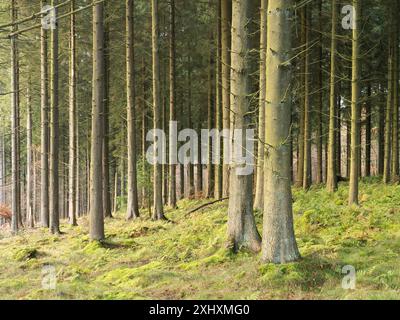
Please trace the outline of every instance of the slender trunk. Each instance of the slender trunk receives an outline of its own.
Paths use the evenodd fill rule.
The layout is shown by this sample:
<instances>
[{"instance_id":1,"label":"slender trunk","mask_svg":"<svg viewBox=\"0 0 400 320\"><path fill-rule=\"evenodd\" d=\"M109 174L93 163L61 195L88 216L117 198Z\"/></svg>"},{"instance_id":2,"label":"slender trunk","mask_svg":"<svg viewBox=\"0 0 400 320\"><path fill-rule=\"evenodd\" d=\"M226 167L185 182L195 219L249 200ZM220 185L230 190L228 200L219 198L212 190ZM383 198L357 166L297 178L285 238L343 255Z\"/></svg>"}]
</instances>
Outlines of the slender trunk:
<instances>
[{"instance_id":1,"label":"slender trunk","mask_svg":"<svg viewBox=\"0 0 400 320\"><path fill-rule=\"evenodd\" d=\"M33 188L34 188L32 179L33 169L33 165L32 152L33 154L32 145L32 111L31 104L30 85L30 81L29 81L26 93L27 113L27 162L26 195L26 216L27 226L31 228L35 227L34 226L33 207Z\"/></svg>"},{"instance_id":2,"label":"slender trunk","mask_svg":"<svg viewBox=\"0 0 400 320\"><path fill-rule=\"evenodd\" d=\"M213 119L215 114L214 107L214 72L215 68L214 63L214 59L213 34L211 33L210 39L210 43L208 73L208 96L207 119L207 127L210 133L211 129L212 130L214 122ZM212 139L211 136L208 140L207 159L207 168L206 166L207 173L207 177L204 194L206 198L211 198L213 193L214 179L214 171L213 160Z\"/></svg>"},{"instance_id":3,"label":"slender trunk","mask_svg":"<svg viewBox=\"0 0 400 320\"><path fill-rule=\"evenodd\" d=\"M230 31L232 4L230 0L222 0L221 5L221 63L222 97L222 105L223 129L230 129L230 119L231 115L230 108L230 69L231 65L230 58ZM227 197L229 194L229 164L224 162L228 159L224 159L222 171L222 178L223 182L222 187L222 197ZM228 139L224 139L224 149L229 147L229 143Z\"/></svg>"},{"instance_id":4,"label":"slender trunk","mask_svg":"<svg viewBox=\"0 0 400 320\"><path fill-rule=\"evenodd\" d=\"M104 87L104 47L104 3L97 3L93 8L93 58L92 105L92 127L91 144L90 187L90 240L103 240L105 236L104 231L103 193L103 184L102 175L98 175L102 170L102 147L103 145L102 114L104 110L104 95L103 91Z\"/></svg>"},{"instance_id":5,"label":"slender trunk","mask_svg":"<svg viewBox=\"0 0 400 320\"><path fill-rule=\"evenodd\" d=\"M322 6L323 1L319 0L318 5L319 9L319 15L318 19L319 23L319 34L318 59L318 83L317 87L319 88L317 104L316 121L317 126L316 135L317 157L316 182L316 184L323 184L323 152L322 147L323 143L322 138L322 127L323 93L323 40L322 33L323 29Z\"/></svg>"},{"instance_id":6,"label":"slender trunk","mask_svg":"<svg viewBox=\"0 0 400 320\"><path fill-rule=\"evenodd\" d=\"M110 58L111 51L110 46L110 36L109 23L107 17L105 19L104 48L104 102L103 109L104 107L103 118L103 137L102 160L103 184L103 205L104 217L112 218L111 200L110 177L110 170L109 161L110 157L109 144L109 123L110 89ZM105 4L104 10L106 11L107 5Z\"/></svg>"},{"instance_id":7,"label":"slender trunk","mask_svg":"<svg viewBox=\"0 0 400 320\"><path fill-rule=\"evenodd\" d=\"M69 79L69 148L68 181L68 207L69 223L74 226L78 225L76 219L77 214L76 211L77 211L75 197L76 199L76 181L77 177L76 164L76 155L77 151L76 138L77 138L76 123L77 118L76 113L76 56L75 43L76 45L75 36L75 14L70 15L70 44ZM75 11L75 0L72 0L70 6L71 13Z\"/></svg>"},{"instance_id":8,"label":"slender trunk","mask_svg":"<svg viewBox=\"0 0 400 320\"><path fill-rule=\"evenodd\" d=\"M392 23L394 24L393 29L393 49L394 47L393 56L393 94L392 98L393 100L392 105L393 105L392 144L392 181L398 181L399 179L399 118L398 92L399 84L399 74L398 76L399 68L398 69L399 61L399 48L398 50L399 42L399 35L398 31L399 25L398 18L398 1L393 1L393 6L395 10L393 10L393 14Z\"/></svg>"},{"instance_id":9,"label":"slender trunk","mask_svg":"<svg viewBox=\"0 0 400 320\"><path fill-rule=\"evenodd\" d=\"M371 84L369 81L368 84L367 91L368 99L365 105L366 120L366 124L365 128L366 132L365 147L365 174L368 178L371 174L371 138L372 122L371 103L372 91Z\"/></svg>"},{"instance_id":10,"label":"slender trunk","mask_svg":"<svg viewBox=\"0 0 400 320\"><path fill-rule=\"evenodd\" d=\"M388 80L387 101L385 119L384 157L384 161L383 182L388 184L390 181L391 149L392 128L393 104L393 78L394 46L393 31L391 30L389 34L389 46L388 69Z\"/></svg>"},{"instance_id":11,"label":"slender trunk","mask_svg":"<svg viewBox=\"0 0 400 320\"><path fill-rule=\"evenodd\" d=\"M335 164L336 154L335 156L336 148L335 144L336 140L335 138L336 132L335 133L336 123L336 74L336 58L337 42L336 38L337 30L338 5L336 0L332 0L332 20L331 43L331 69L330 82L329 105L329 126L328 149L327 178L326 176L326 187L329 192L335 192L337 188L337 184L336 163Z\"/></svg>"},{"instance_id":12,"label":"slender trunk","mask_svg":"<svg viewBox=\"0 0 400 320\"><path fill-rule=\"evenodd\" d=\"M176 70L176 64L175 29L175 0L170 0L170 27L169 50L169 87L170 101L169 100L170 107L170 121L171 123L176 121L176 80L175 76ZM177 208L177 202L176 179L176 166L174 156L176 153L177 144L176 137L172 137L172 130L170 130L170 137L169 141L170 145L170 153L169 151L170 160L169 181L170 179L169 188L169 198L168 202L170 207Z\"/></svg>"},{"instance_id":13,"label":"slender trunk","mask_svg":"<svg viewBox=\"0 0 400 320\"><path fill-rule=\"evenodd\" d=\"M221 47L221 1L223 0L218 0L217 9L217 40L216 57L215 80L215 115L216 123L215 125L218 132L221 132L222 126L222 98L221 75L222 69L221 56L222 52ZM218 199L222 198L222 181L221 146L222 142L220 137L218 135L218 139L217 143L219 147L216 153L218 156L217 162L215 166L214 187L214 198Z\"/></svg>"},{"instance_id":14,"label":"slender trunk","mask_svg":"<svg viewBox=\"0 0 400 320\"><path fill-rule=\"evenodd\" d=\"M134 72L134 20L133 16L134 12L134 0L126 0L126 53L127 73L126 77L127 95L127 101L128 133L127 137L128 143L128 200L127 213L126 215L127 219L134 219L139 217L138 193L137 182L136 159L137 148L136 147L135 104L135 96L134 87L135 83Z\"/></svg>"},{"instance_id":15,"label":"slender trunk","mask_svg":"<svg viewBox=\"0 0 400 320\"><path fill-rule=\"evenodd\" d=\"M265 142L269 146L268 155L265 160L264 206L262 256L263 262L282 263L293 261L300 258L294 233L290 176L290 145L288 137L290 137L291 99L287 92L291 90L291 80L292 76L291 67L284 63L291 59L292 40L291 39L293 15L293 0L269 0L268 12L272 12L268 18L268 35L267 64L269 72L267 79L266 92L266 131Z\"/></svg>"},{"instance_id":16,"label":"slender trunk","mask_svg":"<svg viewBox=\"0 0 400 320\"><path fill-rule=\"evenodd\" d=\"M41 153L41 163L40 167L41 171L40 195L41 194L40 208L41 226L47 228L49 227L49 127L48 84L48 59L47 32L45 28L41 28ZM41 0L41 7L45 6L45 1Z\"/></svg>"},{"instance_id":17,"label":"slender trunk","mask_svg":"<svg viewBox=\"0 0 400 320\"><path fill-rule=\"evenodd\" d=\"M160 98L160 73L159 42L159 34L158 11L158 0L152 0L152 57L153 79L153 98L154 120L154 129L161 129L162 126ZM165 219L164 215L162 191L162 165L155 161L154 168L154 176L153 180L154 186L154 209L152 218L155 220ZM159 142L154 142L154 152L155 158L157 153L157 144L159 147Z\"/></svg>"},{"instance_id":18,"label":"slender trunk","mask_svg":"<svg viewBox=\"0 0 400 320\"><path fill-rule=\"evenodd\" d=\"M20 180L19 147L19 77L18 56L17 37L13 36L11 39L11 93L12 91L11 100L11 139L12 149L11 153L12 161L12 214L11 229L13 234L17 234L20 223L19 219L21 214L20 197L21 188L20 187ZM17 0L12 0L11 7L12 22L17 21L18 17L17 8ZM17 29L16 25L13 25L13 31L14 33Z\"/></svg>"},{"instance_id":19,"label":"slender trunk","mask_svg":"<svg viewBox=\"0 0 400 320\"><path fill-rule=\"evenodd\" d=\"M267 34L267 12L268 0L261 0L260 25L260 64L259 87L259 99L258 132L257 172L255 192L254 209L259 210L263 210L264 202L264 159L265 147L264 143L265 131L265 106L266 84L267 71L266 60Z\"/></svg>"},{"instance_id":20,"label":"slender trunk","mask_svg":"<svg viewBox=\"0 0 400 320\"><path fill-rule=\"evenodd\" d=\"M59 164L59 114L58 105L59 101L58 90L59 81L58 46L58 28L51 29L50 54L51 58L50 73L51 80L50 83L50 161L49 159L50 167L49 187L50 189L50 232L54 234L60 234L59 225ZM51 3L52 7L57 6L57 0L52 0ZM57 17L57 10L55 9L55 14Z\"/></svg>"},{"instance_id":21,"label":"slender trunk","mask_svg":"<svg viewBox=\"0 0 400 320\"><path fill-rule=\"evenodd\" d=\"M305 42L305 46L304 75L304 164L303 171L304 169L303 180L303 189L307 190L310 186L312 181L311 172L311 119L310 86L310 45L309 47L310 29L310 11L307 5L304 8L304 16Z\"/></svg>"},{"instance_id":22,"label":"slender trunk","mask_svg":"<svg viewBox=\"0 0 400 320\"><path fill-rule=\"evenodd\" d=\"M349 204L358 204L359 166L360 130L360 68L359 63L360 53L360 34L361 30L360 15L361 5L360 0L353 0L353 5L355 12L355 16L353 33L352 44L353 48L352 53L352 80L351 119L351 155L350 178Z\"/></svg>"}]
</instances>

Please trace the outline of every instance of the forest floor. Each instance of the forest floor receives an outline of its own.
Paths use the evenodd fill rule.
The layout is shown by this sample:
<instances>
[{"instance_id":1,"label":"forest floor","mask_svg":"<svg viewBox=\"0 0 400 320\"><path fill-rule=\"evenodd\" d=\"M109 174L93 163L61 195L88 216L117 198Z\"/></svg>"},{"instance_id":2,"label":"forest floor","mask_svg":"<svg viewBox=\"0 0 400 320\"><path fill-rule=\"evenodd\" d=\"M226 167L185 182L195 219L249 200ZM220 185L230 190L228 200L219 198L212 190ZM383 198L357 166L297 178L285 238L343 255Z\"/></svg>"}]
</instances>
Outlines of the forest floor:
<instances>
[{"instance_id":1,"label":"forest floor","mask_svg":"<svg viewBox=\"0 0 400 320\"><path fill-rule=\"evenodd\" d=\"M400 299L400 185L385 186L373 178L362 182L360 188L360 207L347 207L348 186L343 183L335 195L328 194L323 188L313 187L310 191L294 190L294 209L296 234L302 258L300 262L283 265L262 265L259 256L244 252L235 255L226 249L226 220L227 202L218 203L187 216L187 211L207 201L183 201L179 203L180 209L166 212L171 222L153 222L145 218L135 221L125 221L122 213L106 221L106 240L103 244L88 242L88 219L80 218L78 227L62 226L64 234L58 237L49 235L47 230L37 229L25 232L14 238L0 233L0 299ZM356 288L351 290L342 289L342 268L346 265L354 266L356 273ZM57 283L55 290L42 289L43 269L46 265L55 266ZM262 215L257 212L256 217L261 231Z\"/></svg>"}]
</instances>

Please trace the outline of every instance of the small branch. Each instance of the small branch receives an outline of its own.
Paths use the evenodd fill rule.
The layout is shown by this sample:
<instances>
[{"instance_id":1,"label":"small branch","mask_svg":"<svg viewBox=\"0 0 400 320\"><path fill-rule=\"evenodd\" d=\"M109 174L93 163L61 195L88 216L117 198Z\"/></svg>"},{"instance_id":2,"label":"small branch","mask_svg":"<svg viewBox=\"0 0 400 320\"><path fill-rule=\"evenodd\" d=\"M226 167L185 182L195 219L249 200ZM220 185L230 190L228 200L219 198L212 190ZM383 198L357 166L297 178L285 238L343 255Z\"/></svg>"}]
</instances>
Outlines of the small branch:
<instances>
[{"instance_id":1,"label":"small branch","mask_svg":"<svg viewBox=\"0 0 400 320\"><path fill-rule=\"evenodd\" d=\"M185 217L186 216L189 215L204 208L205 207L212 205L216 203L224 201L229 199L229 197L224 197L226 198L223 198L206 203L199 206L186 213Z\"/></svg>"}]
</instances>

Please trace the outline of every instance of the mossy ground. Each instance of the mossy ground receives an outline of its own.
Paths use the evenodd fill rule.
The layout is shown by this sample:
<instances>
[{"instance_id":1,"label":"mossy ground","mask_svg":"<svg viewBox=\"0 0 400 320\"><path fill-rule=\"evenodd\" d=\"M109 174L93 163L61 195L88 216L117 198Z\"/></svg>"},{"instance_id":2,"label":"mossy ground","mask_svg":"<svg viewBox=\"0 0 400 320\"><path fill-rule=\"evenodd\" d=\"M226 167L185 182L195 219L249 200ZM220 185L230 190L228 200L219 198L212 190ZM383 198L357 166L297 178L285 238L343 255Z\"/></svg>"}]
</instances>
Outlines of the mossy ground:
<instances>
[{"instance_id":1,"label":"mossy ground","mask_svg":"<svg viewBox=\"0 0 400 320\"><path fill-rule=\"evenodd\" d=\"M153 222L144 217L136 221L125 221L122 214L106 221L106 239L104 243L88 242L88 219L80 218L78 228L62 224L63 235L52 236L42 229L27 231L15 237L0 234L0 299L400 299L400 185L384 186L375 179L361 182L360 207L347 207L348 186L342 184L335 195L330 195L322 188L314 187L309 191L293 190L296 235L302 256L302 261L285 265L262 265L259 256L244 252L235 255L225 249L227 202L219 203L187 216L186 212L205 201L183 201L179 203L180 210L168 211L167 215L171 222ZM56 290L42 290L42 268L47 265L54 265L57 276ZM342 268L345 264L354 266L357 272L356 290L344 290L341 285L343 277ZM261 214L255 213L261 231Z\"/></svg>"}]
</instances>

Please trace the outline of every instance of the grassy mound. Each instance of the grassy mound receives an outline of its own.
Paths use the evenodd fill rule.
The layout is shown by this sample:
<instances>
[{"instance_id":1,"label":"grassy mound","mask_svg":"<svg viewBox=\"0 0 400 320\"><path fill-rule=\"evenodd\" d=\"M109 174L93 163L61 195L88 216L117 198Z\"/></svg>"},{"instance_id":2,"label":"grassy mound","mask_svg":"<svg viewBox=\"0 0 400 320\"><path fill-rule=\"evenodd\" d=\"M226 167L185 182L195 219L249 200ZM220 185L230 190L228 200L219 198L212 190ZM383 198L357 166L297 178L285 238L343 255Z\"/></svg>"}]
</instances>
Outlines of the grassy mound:
<instances>
[{"instance_id":1,"label":"grassy mound","mask_svg":"<svg viewBox=\"0 0 400 320\"><path fill-rule=\"evenodd\" d=\"M49 235L47 230L39 229L24 232L16 237L0 234L0 296L4 299L279 299L400 299L400 186L396 185L386 186L373 179L361 183L361 207L347 207L348 186L342 185L336 194L330 195L322 188L314 187L311 191L294 190L294 210L296 234L302 257L300 262L283 265L262 265L258 256L244 251L235 256L225 248L227 212L227 202L218 203L187 216L186 212L204 202L185 200L179 203L179 209L166 212L171 222L154 222L144 218L134 221L125 221L122 213L106 221L106 242L88 242L88 222L86 218L79 219L79 227L62 226L63 235L57 237ZM355 266L356 272L356 290L346 290L342 288L342 268L347 265ZM49 265L54 267L56 279L56 290L48 290L43 287L44 268ZM262 214L255 214L261 232Z\"/></svg>"}]
</instances>

